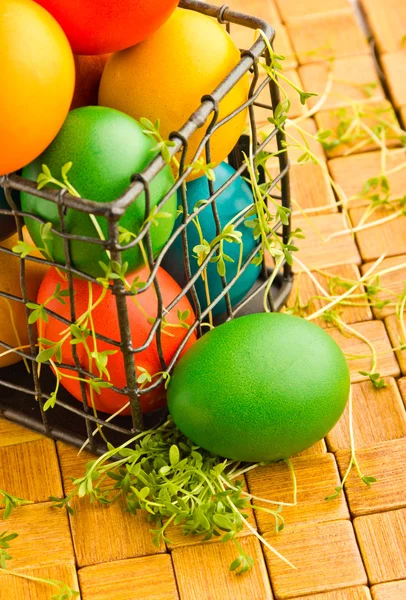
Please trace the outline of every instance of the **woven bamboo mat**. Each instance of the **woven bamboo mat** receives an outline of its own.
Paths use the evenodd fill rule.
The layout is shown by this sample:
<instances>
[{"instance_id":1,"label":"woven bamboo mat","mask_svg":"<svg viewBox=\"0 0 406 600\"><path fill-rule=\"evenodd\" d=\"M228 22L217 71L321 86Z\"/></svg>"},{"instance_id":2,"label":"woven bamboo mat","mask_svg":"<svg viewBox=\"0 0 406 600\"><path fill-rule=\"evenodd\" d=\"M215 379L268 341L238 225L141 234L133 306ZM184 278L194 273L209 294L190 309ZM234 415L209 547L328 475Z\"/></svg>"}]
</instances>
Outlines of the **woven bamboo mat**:
<instances>
[{"instance_id":1,"label":"woven bamboo mat","mask_svg":"<svg viewBox=\"0 0 406 600\"><path fill-rule=\"evenodd\" d=\"M374 344L378 353L378 370L389 385L379 392L358 371L370 369L368 357L351 362L354 414L354 434L361 468L379 479L370 490L352 472L343 495L328 504L323 498L338 485L349 461L348 412L325 440L292 460L298 480L298 505L284 509L286 529L276 536L271 519L263 512L249 518L266 539L297 566L295 572L267 551L247 529L241 536L241 545L255 560L253 571L238 577L228 571L235 550L231 545L184 538L174 530L166 532L172 543L169 548L153 546L145 515L130 516L118 505L103 507L84 502L73 517L51 507L47 498L69 492L72 476L80 476L90 456L78 456L76 450L0 419L0 487L35 503L15 511L7 522L0 521L0 531L18 531L9 567L27 574L62 580L81 592L81 600L282 600L401 600L406 598L406 409L406 351L392 352L399 336L396 318L389 308L371 310L365 307L346 307L341 318ZM348 98L360 99L359 87L347 83L362 84L378 79L367 42L347 0L230 0L227 4L271 21L277 30L276 49L287 57L289 76L308 91L323 92L327 76L326 58L335 55L334 72L337 78L331 93L320 115L301 124L308 131L332 127L335 118L331 111L349 105ZM317 233L327 237L346 229L327 177L321 166L309 164L292 168L293 195L301 207L315 209L311 224L299 214L294 216L294 225L302 227L307 237L301 244L300 258L308 267L325 269L341 278L358 279L383 252L387 254L382 267L406 263L406 225L402 217L356 234L335 236L326 245ZM387 82L388 98L379 82L372 91L371 102L392 104L396 109L391 118L406 121L406 43L406 3L399 0L362 0L363 9L376 41ZM313 150L324 159L334 180L350 195L358 192L361 184L375 174L380 155L371 146L349 156L335 150L327 157L317 144ZM253 495L289 501L289 473L284 463L256 469L247 476L248 488ZM50 588L10 576L0 577L0 600L49 600ZM368 354L368 346L358 338L345 336L338 329L319 321L348 354ZM406 268L385 275L385 288L401 293L406 278ZM306 273L300 273L300 290L304 300L315 295L315 284ZM391 177L391 189L406 193L406 173L395 171ZM362 201L350 211L350 220L356 225L363 212ZM397 152L388 150L388 166L395 168L399 160ZM292 104L293 117L303 115L303 108L297 102ZM316 209L330 203L331 210L318 213ZM240 46L244 44L242 31L235 36ZM316 278L323 287L323 275L317 272ZM310 99L308 109L318 100ZM288 303L293 304L295 289ZM395 144L387 140L388 149Z\"/></svg>"}]
</instances>

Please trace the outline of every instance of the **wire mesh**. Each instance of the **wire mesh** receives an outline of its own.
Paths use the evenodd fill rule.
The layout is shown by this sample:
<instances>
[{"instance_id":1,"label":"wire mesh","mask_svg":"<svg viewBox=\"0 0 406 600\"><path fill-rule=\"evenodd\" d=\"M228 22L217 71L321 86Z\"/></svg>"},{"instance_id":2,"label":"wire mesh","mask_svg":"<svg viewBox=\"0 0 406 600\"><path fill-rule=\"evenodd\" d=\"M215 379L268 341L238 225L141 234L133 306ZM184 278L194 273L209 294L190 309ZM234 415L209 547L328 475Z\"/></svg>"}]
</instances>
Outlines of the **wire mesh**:
<instances>
[{"instance_id":1,"label":"wire mesh","mask_svg":"<svg viewBox=\"0 0 406 600\"><path fill-rule=\"evenodd\" d=\"M10 219L10 209L14 218L19 240L23 240L24 217L45 224L45 220L24 211L16 204L15 191L25 192L53 203L58 208L59 224L50 230L63 241L64 262L57 267L66 275L70 313L68 319L45 307L46 313L68 327L78 319L75 296L76 278L102 288L97 279L77 269L72 262L72 243L76 241L97 244L108 252L113 262L123 265L123 252L142 244L145 251L149 275L137 294L142 295L152 289L156 299L156 309L147 338L138 346L133 345L127 300L134 292L129 291L118 277L110 287L115 300L121 339L112 339L95 330L95 339L117 349L122 355L126 386L110 388L129 403L131 416L118 415L113 418L95 411L89 402L88 380L97 378L94 373L83 367L75 344L71 345L72 361L59 363L57 367L79 378L82 405L61 387L53 409L43 410L56 383L48 362L39 369L36 360L38 350L36 325L27 323L31 312L26 304L37 300L28 296L25 272L27 261L55 267L54 261L30 255L19 259L21 296L0 289L0 299L24 304L28 333L28 348L14 349L29 366L28 371L23 362L0 369L0 415L4 417L37 430L53 438L81 445L87 440L91 450L100 452L104 444L98 432L102 427L110 438L120 440L156 423L165 416L165 409L142 415L141 403L143 396L163 387L165 373L171 373L176 362L192 336L201 337L214 308L223 301L226 310L213 321L217 324L248 313L262 311L263 295L273 270L269 265L269 258L264 257L260 276L248 295L235 307L231 301L230 292L247 269L258 252L259 246L255 247L243 262L233 278L221 275L222 291L205 307L200 304L196 284L211 260L218 254L220 242L213 246L197 270L190 268L193 260L188 243L188 226L204 211L211 211L218 236L222 229L216 199L240 176L247 177L247 165L243 157L251 154L253 159L276 142L277 148L278 174L270 180L263 169L259 168L260 183L266 186L266 191L288 208L290 204L288 165L283 132L269 124L260 138L256 123L256 112L259 108L271 111L280 103L279 88L269 76L260 77L258 61L261 56L269 63L270 58L264 39L258 38L250 49L242 49L240 62L218 87L203 97L200 106L178 131L170 135L174 145L169 149L172 156L179 155L179 177L157 206L160 211L172 195L177 192L182 210L181 224L174 229L158 256L154 258L151 239L151 208L150 185L154 178L167 164L160 154L140 173L134 174L127 190L117 200L102 204L89 199L72 197L66 190L38 189L36 183L15 174L0 178L9 209L0 206L0 220ZM194 158L204 153L208 164L211 158L211 141L214 134L239 113L249 108L248 134L244 134L227 160L236 172L216 190L213 181L208 181L210 198L189 214L187 198L186 181L192 170L186 159L190 137L200 128L209 124ZM180 7L214 17L233 34L233 25L261 31L272 42L275 35L273 28L262 20L232 11L226 5L219 7L192 0L183 0ZM190 298L196 317L170 361L166 361L162 341L165 317L186 296ZM180 237L182 241L186 282L176 297L165 307L158 274L163 261L175 240ZM73 210L105 220L108 226L107 239L88 238L70 233L66 223L67 210ZM141 199L145 197L145 216L143 228L129 243L120 243L119 221L129 206ZM137 355L148 348L155 344L162 374L145 389L137 383ZM292 274L290 265L283 261L269 291L267 299L269 310L276 311L282 307L291 289ZM249 99L224 119L219 120L219 103L248 72L251 77ZM273 230L287 243L290 235L290 223L277 222ZM0 353L13 350L13 346L2 340L0 331ZM245 212L234 223L235 229L242 225L247 217ZM11 249L0 244L0 253L15 255ZM264 93L269 94L269 101L264 102Z\"/></svg>"}]
</instances>

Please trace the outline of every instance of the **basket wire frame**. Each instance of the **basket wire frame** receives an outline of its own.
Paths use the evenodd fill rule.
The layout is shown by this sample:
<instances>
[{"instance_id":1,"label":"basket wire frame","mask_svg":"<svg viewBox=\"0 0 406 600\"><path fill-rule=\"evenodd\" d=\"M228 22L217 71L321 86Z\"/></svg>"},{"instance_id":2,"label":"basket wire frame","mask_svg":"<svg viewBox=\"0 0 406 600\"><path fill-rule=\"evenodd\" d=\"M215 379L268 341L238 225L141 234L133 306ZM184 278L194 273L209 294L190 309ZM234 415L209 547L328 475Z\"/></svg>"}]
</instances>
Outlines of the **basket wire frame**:
<instances>
[{"instance_id":1,"label":"basket wire frame","mask_svg":"<svg viewBox=\"0 0 406 600\"><path fill-rule=\"evenodd\" d=\"M38 190L36 184L15 174L1 177L0 182L15 219L19 240L23 239L24 216L45 223L40 218L18 209L11 194L12 189L26 192L57 204L61 230L52 229L63 241L65 264L57 267L67 275L70 310L70 321L47 308L47 314L68 326L77 320L74 292L75 275L99 286L96 279L76 269L72 264L70 245L72 241L83 241L98 244L110 253L111 260L122 264L122 252L142 242L146 250L150 274L144 286L137 293L142 294L152 286L157 299L157 314L147 339L138 347L133 347L126 299L129 294L121 280L115 280L111 289L115 297L121 340L114 340L96 332L96 338L110 344L122 353L127 384L123 389L112 386L112 390L127 397L131 408L131 418L118 417L113 422L94 413L88 401L85 381L79 381L83 406L68 395L57 398L55 408L45 412L44 405L49 396L38 374L36 359L37 352L35 326L28 324L29 353L20 349L14 351L32 364L30 377L22 377L23 364L0 370L0 416L30 427L48 436L80 446L88 439L89 450L100 453L106 447L94 433L95 427L102 426L116 439L126 439L163 418L162 412L146 417L142 415L139 398L163 384L163 377L159 378L144 390L138 386L136 373L137 355L155 342L162 370L170 373L192 333L202 336L202 324L215 305L224 299L226 307L223 322L252 311L251 305L262 296L271 273L264 260L260 279L246 298L235 308L231 302L229 291L258 252L259 247L254 248L233 279L221 278L223 290L203 311L196 290L195 283L218 250L219 243L214 247L196 272L192 275L187 228L192 220L204 210L211 210L218 235L222 232L216 199L238 177L247 173L242 151L249 152L255 157L275 139L278 147L279 173L267 186L267 192L279 199L284 207L290 208L289 165L282 131L274 127L259 143L255 121L255 107L274 109L280 102L279 87L268 77L259 83L258 60L262 55L270 65L270 57L264 40L259 38L250 49L241 51L241 61L212 93L204 96L200 106L179 130L169 136L175 145L169 149L172 156L180 154L179 178L157 206L158 212L170 197L179 190L183 209L182 224L174 230L158 256L154 259L151 240L151 222L147 221L151 205L149 184L166 164L160 154L140 173L134 174L130 185L120 198L105 204L71 196L66 190L56 191L45 188ZM251 135L242 137L229 157L229 162L237 171L216 192L212 181L208 180L210 199L192 213L187 212L186 178L193 168L185 163L189 138L198 129L210 123L191 163L204 152L207 164L211 157L210 141L213 134L240 112L248 108ZM161 337L163 318L186 294L190 295L196 318L169 364L165 362ZM169 305L164 307L157 272L166 253L179 234L182 238L187 283ZM197 0L182 0L180 6L215 18L232 33L233 24L262 30L272 44L275 30L263 20L232 11L225 5L221 7L209 5ZM87 238L69 233L66 226L66 212L69 208L106 219L108 223L108 239ZM145 197L145 224L137 237L124 246L119 243L119 220L126 210L142 193ZM236 84L249 72L253 75L247 102L222 120L218 119L219 103ZM292 270L285 260L276 276L268 297L269 310L278 311L286 300L292 286ZM25 275L26 261L55 266L51 260L29 256L20 259L21 298L0 290L0 297L24 304L27 321L30 313L26 303L37 299L28 297ZM97 377L81 365L75 345L71 345L73 364L58 364L59 368L71 371L83 380ZM290 224L277 223L273 229L288 243L290 232ZM257 100L267 87L270 95L269 105ZM13 347L2 341L0 331L0 352ZM244 213L234 224L235 229L242 224L246 217ZM0 251L15 256L12 250L0 246ZM0 217L11 213L0 209ZM281 193L272 190L280 184Z\"/></svg>"}]
</instances>

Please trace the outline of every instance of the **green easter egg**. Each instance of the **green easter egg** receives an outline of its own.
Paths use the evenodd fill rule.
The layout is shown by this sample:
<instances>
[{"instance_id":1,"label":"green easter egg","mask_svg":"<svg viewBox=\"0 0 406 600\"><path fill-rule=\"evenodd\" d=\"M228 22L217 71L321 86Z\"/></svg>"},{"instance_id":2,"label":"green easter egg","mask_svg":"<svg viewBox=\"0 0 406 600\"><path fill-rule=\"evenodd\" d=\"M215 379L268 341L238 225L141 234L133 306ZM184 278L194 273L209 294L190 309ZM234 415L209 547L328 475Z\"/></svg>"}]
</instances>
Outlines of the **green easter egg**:
<instances>
[{"instance_id":1,"label":"green easter egg","mask_svg":"<svg viewBox=\"0 0 406 600\"><path fill-rule=\"evenodd\" d=\"M23 170L23 176L35 181L42 170L42 165L46 165L57 180L62 181L61 169L68 163L72 163L68 176L69 183L75 188L82 198L104 203L117 199L129 185L133 174L141 172L157 154L156 140L143 133L141 125L131 117L113 109L101 107L83 107L70 112L59 134L45 152ZM70 244L71 258L74 267L90 275L97 277L104 274L98 262L108 263L108 256L101 246L93 243L73 240ZM176 218L177 200L174 193L161 210L168 214L150 227L153 253L155 257L169 238ZM60 221L57 204L25 193L21 193L22 209L52 223L60 231ZM67 233L101 239L89 215L68 207L65 217ZM141 194L127 209L124 215L120 218L119 225L135 235L139 233L145 218L145 193ZM173 173L168 165L150 183L150 202L151 210L159 203L174 183ZM140 249L138 245L122 252L122 260L129 263L128 274L144 266ZM54 261L65 264L63 241L59 236L51 234L52 238L46 242ZM35 243L39 248L43 247L39 223L30 218L26 218L26 225ZM108 239L108 221L103 217L96 217L104 237Z\"/></svg>"},{"instance_id":2,"label":"green easter egg","mask_svg":"<svg viewBox=\"0 0 406 600\"><path fill-rule=\"evenodd\" d=\"M182 357L175 368L168 391L168 407L174 422L183 434L199 446L220 456L241 461L275 461L287 458L310 447L325 436L334 426L343 412L349 395L350 383L349 369L343 353L334 340L321 328L301 318L279 313L265 313L242 317L219 326L203 336Z\"/></svg>"}]
</instances>

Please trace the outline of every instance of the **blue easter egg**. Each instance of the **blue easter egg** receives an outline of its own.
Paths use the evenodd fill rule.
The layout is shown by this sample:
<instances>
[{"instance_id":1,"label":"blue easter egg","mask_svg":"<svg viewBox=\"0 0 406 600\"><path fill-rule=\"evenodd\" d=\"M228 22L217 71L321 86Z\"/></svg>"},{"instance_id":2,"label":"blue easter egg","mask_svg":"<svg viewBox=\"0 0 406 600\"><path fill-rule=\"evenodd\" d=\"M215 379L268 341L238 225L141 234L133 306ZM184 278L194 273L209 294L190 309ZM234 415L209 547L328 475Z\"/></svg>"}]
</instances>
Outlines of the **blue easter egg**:
<instances>
[{"instance_id":1,"label":"blue easter egg","mask_svg":"<svg viewBox=\"0 0 406 600\"><path fill-rule=\"evenodd\" d=\"M253 196L249 185L240 176L216 198L216 205L222 229L240 212L253 204ZM182 243L182 236L179 234L164 258L163 266L182 287L186 284ZM250 264L238 279L229 291L231 303L234 307L246 296L260 275L260 267ZM210 197L209 184L206 176L187 182L187 200L189 214L193 212L197 203ZM207 205L198 216L204 239L210 243L217 235L215 222L211 205ZM223 250L234 262L226 262L226 282L230 282L237 273L240 254L240 245L235 242L224 242ZM198 262L193 248L201 243L196 226L192 222L187 226L188 244L192 276L198 269ZM211 302L223 291L223 287L216 263L208 263L207 270ZM241 240L243 247L243 264L257 245L251 230L242 223L235 229L242 234ZM216 177L213 188L217 191L236 171L224 161L214 170ZM199 277L195 284L202 311L208 307L204 281ZM224 297L213 309L213 316L226 312L226 304ZM179 216L174 228L181 225L183 217ZM178 192L178 204L182 206L181 193Z\"/></svg>"}]
</instances>

